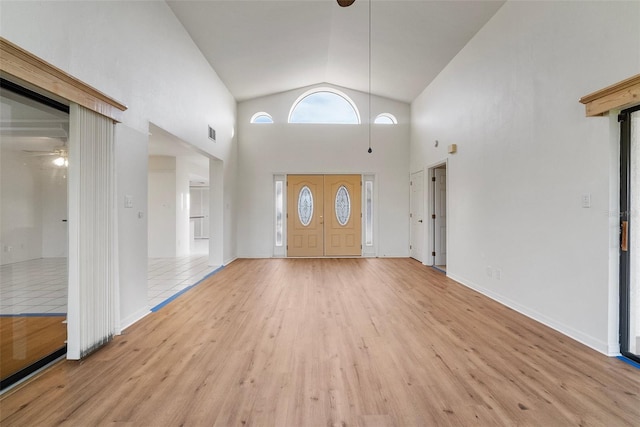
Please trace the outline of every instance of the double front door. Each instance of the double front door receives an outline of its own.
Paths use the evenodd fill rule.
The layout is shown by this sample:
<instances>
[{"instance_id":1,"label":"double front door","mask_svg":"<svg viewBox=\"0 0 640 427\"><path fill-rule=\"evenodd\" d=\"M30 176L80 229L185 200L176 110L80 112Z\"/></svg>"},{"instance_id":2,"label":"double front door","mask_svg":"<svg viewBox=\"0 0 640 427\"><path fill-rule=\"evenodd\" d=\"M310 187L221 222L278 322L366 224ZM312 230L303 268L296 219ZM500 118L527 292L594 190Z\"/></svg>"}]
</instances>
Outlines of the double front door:
<instances>
[{"instance_id":1,"label":"double front door","mask_svg":"<svg viewBox=\"0 0 640 427\"><path fill-rule=\"evenodd\" d=\"M287 229L287 254L291 257L349 256L361 256L361 175L288 175L287 180L287 206L288 210Z\"/></svg>"}]
</instances>

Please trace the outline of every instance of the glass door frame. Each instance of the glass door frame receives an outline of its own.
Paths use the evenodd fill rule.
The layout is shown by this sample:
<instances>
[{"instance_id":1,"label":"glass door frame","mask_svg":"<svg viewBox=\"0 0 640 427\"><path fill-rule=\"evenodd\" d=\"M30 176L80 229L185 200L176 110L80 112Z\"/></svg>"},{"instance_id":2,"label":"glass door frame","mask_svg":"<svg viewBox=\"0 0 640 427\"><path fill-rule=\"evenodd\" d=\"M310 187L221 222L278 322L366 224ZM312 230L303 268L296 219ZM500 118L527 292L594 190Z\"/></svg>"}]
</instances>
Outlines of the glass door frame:
<instances>
[{"instance_id":1,"label":"glass door frame","mask_svg":"<svg viewBox=\"0 0 640 427\"><path fill-rule=\"evenodd\" d=\"M64 345L54 351L4 378L0 378L0 391L5 391L15 384L29 376L44 367L64 356L67 352L67 346L65 341ZM35 101L39 103L55 109L69 114L69 106L63 103L22 86L8 79L3 76L0 80L0 87L4 90L12 92Z\"/></svg>"},{"instance_id":2,"label":"glass door frame","mask_svg":"<svg viewBox=\"0 0 640 427\"><path fill-rule=\"evenodd\" d=\"M633 218L630 212L631 206L631 193L632 189L631 180L631 114L640 110L640 105L621 111L618 117L620 124L620 230L619 287L620 291L619 332L620 353L624 356L640 363L640 356L629 351L630 318L631 314L630 298L631 284L630 268L631 260L630 250L623 250L621 245L625 238L628 246L630 239L630 225Z\"/></svg>"}]
</instances>

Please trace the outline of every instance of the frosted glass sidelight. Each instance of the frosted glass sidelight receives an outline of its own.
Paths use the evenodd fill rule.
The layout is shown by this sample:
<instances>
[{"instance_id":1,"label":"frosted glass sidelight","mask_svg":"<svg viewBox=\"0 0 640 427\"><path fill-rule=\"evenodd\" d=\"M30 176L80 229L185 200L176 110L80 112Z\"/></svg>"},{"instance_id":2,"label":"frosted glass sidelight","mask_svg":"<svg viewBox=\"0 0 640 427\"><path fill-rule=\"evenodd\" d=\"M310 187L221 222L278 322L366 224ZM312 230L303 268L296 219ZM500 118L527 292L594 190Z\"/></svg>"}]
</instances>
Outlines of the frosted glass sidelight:
<instances>
[{"instance_id":1,"label":"frosted glass sidelight","mask_svg":"<svg viewBox=\"0 0 640 427\"><path fill-rule=\"evenodd\" d=\"M283 222L284 212L283 185L283 181L277 180L275 183L275 215L276 219L275 228L275 245L279 247L283 245L283 234L284 226Z\"/></svg>"},{"instance_id":2,"label":"frosted glass sidelight","mask_svg":"<svg viewBox=\"0 0 640 427\"><path fill-rule=\"evenodd\" d=\"M299 219L302 225L306 227L310 224L313 216L313 196L309 187L303 186L299 193L298 202L298 213Z\"/></svg>"},{"instance_id":3,"label":"frosted glass sidelight","mask_svg":"<svg viewBox=\"0 0 640 427\"><path fill-rule=\"evenodd\" d=\"M373 246L373 181L366 181L365 184L365 246Z\"/></svg>"},{"instance_id":4,"label":"frosted glass sidelight","mask_svg":"<svg viewBox=\"0 0 640 427\"><path fill-rule=\"evenodd\" d=\"M340 225L344 226L348 223L350 216L351 205L349 193L346 187L344 186L340 186L336 193L335 202L335 211L337 220Z\"/></svg>"}]
</instances>

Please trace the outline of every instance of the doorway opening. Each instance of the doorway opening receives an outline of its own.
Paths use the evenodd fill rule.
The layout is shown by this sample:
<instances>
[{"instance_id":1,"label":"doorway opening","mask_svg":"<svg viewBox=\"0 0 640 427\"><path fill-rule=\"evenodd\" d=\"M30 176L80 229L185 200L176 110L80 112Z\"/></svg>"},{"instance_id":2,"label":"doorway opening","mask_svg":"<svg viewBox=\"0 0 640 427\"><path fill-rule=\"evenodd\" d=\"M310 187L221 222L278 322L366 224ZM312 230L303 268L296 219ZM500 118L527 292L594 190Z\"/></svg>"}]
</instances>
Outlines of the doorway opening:
<instances>
[{"instance_id":1,"label":"doorway opening","mask_svg":"<svg viewBox=\"0 0 640 427\"><path fill-rule=\"evenodd\" d=\"M429 237L428 242L430 251L430 263L433 267L446 273L447 269L447 162L437 165L429 169L429 220Z\"/></svg>"},{"instance_id":2,"label":"doorway opening","mask_svg":"<svg viewBox=\"0 0 640 427\"><path fill-rule=\"evenodd\" d=\"M424 245L424 228L425 224L424 219L424 171L422 170L411 174L410 179L410 257L424 263L423 247Z\"/></svg>"},{"instance_id":3,"label":"doorway opening","mask_svg":"<svg viewBox=\"0 0 640 427\"><path fill-rule=\"evenodd\" d=\"M209 255L211 222L210 213L211 190L210 185L210 159L190 145L154 124L150 124L148 171L148 280L147 297L152 310L162 306L166 300L198 282L217 267L211 266Z\"/></svg>"}]
</instances>

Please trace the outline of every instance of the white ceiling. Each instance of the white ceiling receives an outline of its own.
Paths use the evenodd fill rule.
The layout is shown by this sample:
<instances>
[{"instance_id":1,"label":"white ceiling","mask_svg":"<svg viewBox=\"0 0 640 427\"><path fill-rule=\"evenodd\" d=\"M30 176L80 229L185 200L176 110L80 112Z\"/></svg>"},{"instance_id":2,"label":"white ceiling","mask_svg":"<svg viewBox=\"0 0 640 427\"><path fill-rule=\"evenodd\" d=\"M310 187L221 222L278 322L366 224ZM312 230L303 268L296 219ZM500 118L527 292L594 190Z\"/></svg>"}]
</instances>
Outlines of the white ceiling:
<instances>
[{"instance_id":1,"label":"white ceiling","mask_svg":"<svg viewBox=\"0 0 640 427\"><path fill-rule=\"evenodd\" d=\"M222 0L192 1L186 0L167 2L204 55L237 100L244 100L320 83L328 83L365 92L369 92L369 5L371 10L371 93L406 102L412 102L502 5L505 1L409 0L357 0L348 8L338 7L336 0L252 0Z\"/></svg>"}]
</instances>

